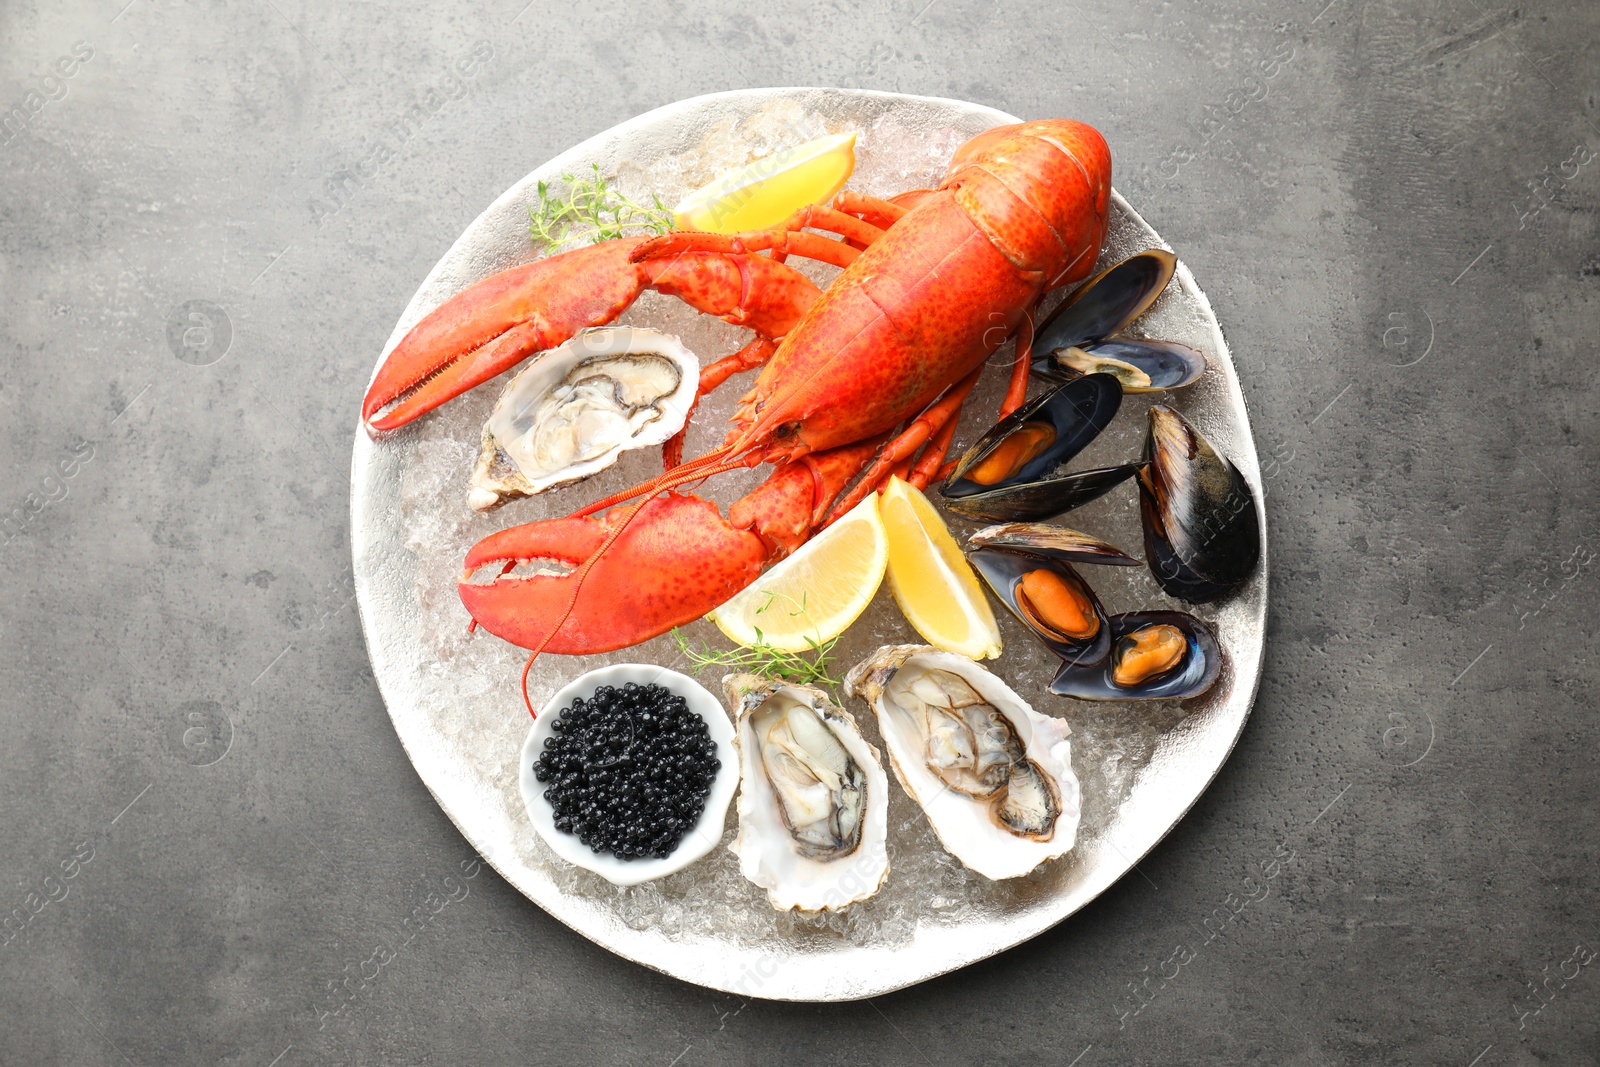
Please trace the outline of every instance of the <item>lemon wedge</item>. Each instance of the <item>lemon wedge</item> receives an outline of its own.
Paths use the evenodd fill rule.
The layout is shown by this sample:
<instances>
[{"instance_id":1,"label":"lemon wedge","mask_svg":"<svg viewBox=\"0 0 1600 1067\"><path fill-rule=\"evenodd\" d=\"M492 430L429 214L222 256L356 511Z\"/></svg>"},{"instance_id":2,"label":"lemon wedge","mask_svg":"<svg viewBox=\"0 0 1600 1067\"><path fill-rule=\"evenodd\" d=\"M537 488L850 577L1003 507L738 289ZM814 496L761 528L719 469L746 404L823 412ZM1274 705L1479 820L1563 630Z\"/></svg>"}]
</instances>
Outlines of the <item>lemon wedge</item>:
<instances>
[{"instance_id":1,"label":"lemon wedge","mask_svg":"<svg viewBox=\"0 0 1600 1067\"><path fill-rule=\"evenodd\" d=\"M726 233L773 228L801 208L830 199L842 188L854 169L854 133L822 137L753 162L728 173L685 197L673 210L678 229Z\"/></svg>"},{"instance_id":2,"label":"lemon wedge","mask_svg":"<svg viewBox=\"0 0 1600 1067\"><path fill-rule=\"evenodd\" d=\"M974 572L934 507L918 489L895 476L881 494L882 522L888 538L888 575L891 588L904 616L923 638L938 648L978 659L999 657L1003 645L995 619Z\"/></svg>"},{"instance_id":3,"label":"lemon wedge","mask_svg":"<svg viewBox=\"0 0 1600 1067\"><path fill-rule=\"evenodd\" d=\"M877 494L872 494L837 521L707 616L732 640L744 646L763 644L783 652L802 652L833 639L853 623L874 597L883 579L889 555Z\"/></svg>"}]
</instances>

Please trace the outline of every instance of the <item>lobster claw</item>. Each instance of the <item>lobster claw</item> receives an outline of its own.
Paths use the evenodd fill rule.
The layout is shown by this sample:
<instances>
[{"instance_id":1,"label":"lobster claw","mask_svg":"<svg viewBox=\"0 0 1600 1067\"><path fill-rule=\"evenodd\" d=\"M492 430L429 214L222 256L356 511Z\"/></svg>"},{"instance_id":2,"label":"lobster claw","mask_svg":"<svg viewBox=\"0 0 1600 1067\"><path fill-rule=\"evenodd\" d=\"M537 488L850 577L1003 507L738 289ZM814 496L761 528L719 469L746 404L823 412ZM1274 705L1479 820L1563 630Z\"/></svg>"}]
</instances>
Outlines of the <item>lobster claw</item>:
<instances>
[{"instance_id":1,"label":"lobster claw","mask_svg":"<svg viewBox=\"0 0 1600 1067\"><path fill-rule=\"evenodd\" d=\"M513 366L535 352L562 344L583 327L607 324L628 307L640 293L644 281L627 259L640 238L604 242L499 272L463 290L424 317L385 358L367 391L361 411L371 433L395 429Z\"/></svg>"},{"instance_id":2,"label":"lobster claw","mask_svg":"<svg viewBox=\"0 0 1600 1067\"><path fill-rule=\"evenodd\" d=\"M615 508L602 518L557 518L512 527L485 538L469 551L458 590L467 611L492 634L522 647L562 654L598 653L631 646L701 617L756 579L769 553L759 535L730 525L711 503L696 496L670 493L650 498L634 516L634 508ZM487 583L470 580L477 571L493 564L508 566L542 560L574 567L566 573L523 576L503 573ZM626 523L621 533L581 578L583 596L577 596L581 567L599 552L617 525Z\"/></svg>"},{"instance_id":3,"label":"lobster claw","mask_svg":"<svg viewBox=\"0 0 1600 1067\"><path fill-rule=\"evenodd\" d=\"M697 310L752 329L769 340L785 335L817 299L820 291L809 279L784 263L762 256L696 251L635 263L632 256L648 239L635 237L603 241L499 272L463 290L424 317L392 350L379 368L363 400L363 417L371 434L396 429L510 368L534 353L565 343L581 329L611 323L648 288L679 298Z\"/></svg>"}]
</instances>

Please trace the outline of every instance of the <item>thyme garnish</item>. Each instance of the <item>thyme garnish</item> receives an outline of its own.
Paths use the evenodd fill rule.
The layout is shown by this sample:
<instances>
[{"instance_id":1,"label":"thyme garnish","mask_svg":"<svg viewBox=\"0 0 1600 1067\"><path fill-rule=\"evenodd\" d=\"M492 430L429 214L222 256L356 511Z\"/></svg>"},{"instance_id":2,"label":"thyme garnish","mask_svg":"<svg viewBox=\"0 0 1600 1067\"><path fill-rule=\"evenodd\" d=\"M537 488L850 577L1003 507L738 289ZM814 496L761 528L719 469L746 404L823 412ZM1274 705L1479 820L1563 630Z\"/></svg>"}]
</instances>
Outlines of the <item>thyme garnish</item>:
<instances>
[{"instance_id":1,"label":"thyme garnish","mask_svg":"<svg viewBox=\"0 0 1600 1067\"><path fill-rule=\"evenodd\" d=\"M674 222L672 213L657 196L652 196L653 206L643 205L609 184L597 164L592 164L592 178L563 173L560 178L568 184L565 195L552 196L547 181L537 183L538 205L529 204L530 232L537 241L553 247L584 237L592 243L626 236L628 231L662 234L672 229Z\"/></svg>"},{"instance_id":2,"label":"thyme garnish","mask_svg":"<svg viewBox=\"0 0 1600 1067\"><path fill-rule=\"evenodd\" d=\"M809 649L804 652L789 652L776 649L762 640L761 630L756 629L756 644L728 649L714 649L703 643L696 648L681 631L675 628L671 634L679 650L689 661L695 673L699 674L712 667L721 667L800 684L821 685L836 691L841 681L831 673L832 651L839 637L820 643L808 638Z\"/></svg>"}]
</instances>

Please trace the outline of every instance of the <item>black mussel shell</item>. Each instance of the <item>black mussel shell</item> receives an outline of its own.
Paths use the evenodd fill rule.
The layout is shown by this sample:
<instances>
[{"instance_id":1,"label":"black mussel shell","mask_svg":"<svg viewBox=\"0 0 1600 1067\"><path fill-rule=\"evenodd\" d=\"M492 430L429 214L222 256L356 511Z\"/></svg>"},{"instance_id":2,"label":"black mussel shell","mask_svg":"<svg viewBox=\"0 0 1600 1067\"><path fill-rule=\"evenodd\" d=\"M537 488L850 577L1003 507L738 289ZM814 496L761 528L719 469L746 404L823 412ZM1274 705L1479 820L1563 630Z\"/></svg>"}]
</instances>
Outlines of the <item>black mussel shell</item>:
<instances>
[{"instance_id":1,"label":"black mussel shell","mask_svg":"<svg viewBox=\"0 0 1600 1067\"><path fill-rule=\"evenodd\" d=\"M1024 522L1016 522L989 526L968 537L968 545L974 549L985 548L1022 555L1084 563L1121 566L1139 566L1142 562L1129 556L1113 545L1082 532L1061 526Z\"/></svg>"},{"instance_id":2,"label":"black mussel shell","mask_svg":"<svg viewBox=\"0 0 1600 1067\"><path fill-rule=\"evenodd\" d=\"M1113 615L1109 620L1113 648L1103 662L1091 665L1065 660L1049 687L1053 694L1088 700L1179 700L1198 696L1210 689L1220 675L1222 656L1214 635L1205 623L1184 612L1150 611ZM1181 659L1172 668L1132 686L1119 685L1113 678L1121 640L1144 628L1168 624L1183 633L1187 645Z\"/></svg>"},{"instance_id":3,"label":"black mussel shell","mask_svg":"<svg viewBox=\"0 0 1600 1067\"><path fill-rule=\"evenodd\" d=\"M1116 415L1123 395L1115 377L1096 373L1066 383L1029 401L994 426L964 453L940 490L948 500L1036 482L1084 449ZM1015 470L992 481L978 481L972 477L990 457L1015 435L1031 438L1035 444L1030 457Z\"/></svg>"},{"instance_id":4,"label":"black mussel shell","mask_svg":"<svg viewBox=\"0 0 1600 1067\"><path fill-rule=\"evenodd\" d=\"M1092 590L1069 562L986 548L967 551L968 558L995 596L1050 650L1065 661L1087 665L1101 663L1110 652L1111 633L1106 614ZM1070 593L1076 594L1080 606L1085 605L1091 609L1096 621L1094 633L1081 639L1072 639L1058 631L1046 631L1025 605L1019 602L1018 590L1026 576L1036 571L1043 571L1058 578Z\"/></svg>"},{"instance_id":5,"label":"black mussel shell","mask_svg":"<svg viewBox=\"0 0 1600 1067\"><path fill-rule=\"evenodd\" d=\"M1034 333L1033 351L1042 354L1110 337L1144 313L1162 292L1174 273L1177 261L1174 254L1160 249L1150 249L1121 261L1087 282L1041 324Z\"/></svg>"},{"instance_id":6,"label":"black mussel shell","mask_svg":"<svg viewBox=\"0 0 1600 1067\"><path fill-rule=\"evenodd\" d=\"M1108 468L1097 468L1069 474L1058 478L992 489L971 495L946 499L946 506L951 510L972 518L992 522L1031 522L1056 516L1093 501L1141 470L1141 464L1127 464Z\"/></svg>"},{"instance_id":7,"label":"black mussel shell","mask_svg":"<svg viewBox=\"0 0 1600 1067\"><path fill-rule=\"evenodd\" d=\"M1143 393L1182 388L1199 379L1207 369L1205 357L1199 350L1176 342L1138 339L1112 339L1056 350L1035 358L1034 372L1049 380L1067 381L1091 373L1109 373L1118 379L1124 393Z\"/></svg>"},{"instance_id":8,"label":"black mussel shell","mask_svg":"<svg viewBox=\"0 0 1600 1067\"><path fill-rule=\"evenodd\" d=\"M1261 539L1255 498L1242 473L1171 408L1157 404L1149 410L1150 427L1146 447L1146 464L1138 474L1147 563L1161 588L1170 595L1194 604L1214 600L1239 587L1251 576L1259 560Z\"/></svg>"}]
</instances>

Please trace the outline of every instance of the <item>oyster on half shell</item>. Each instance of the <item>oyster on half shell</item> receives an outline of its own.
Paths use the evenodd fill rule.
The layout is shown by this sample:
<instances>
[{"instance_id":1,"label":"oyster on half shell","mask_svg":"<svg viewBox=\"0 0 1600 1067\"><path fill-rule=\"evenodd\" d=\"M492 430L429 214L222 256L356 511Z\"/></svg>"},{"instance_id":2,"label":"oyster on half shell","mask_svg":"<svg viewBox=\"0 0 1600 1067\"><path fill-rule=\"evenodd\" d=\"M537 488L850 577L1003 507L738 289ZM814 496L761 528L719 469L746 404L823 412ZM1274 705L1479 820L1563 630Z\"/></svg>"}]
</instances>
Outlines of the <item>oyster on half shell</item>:
<instances>
[{"instance_id":1,"label":"oyster on half shell","mask_svg":"<svg viewBox=\"0 0 1600 1067\"><path fill-rule=\"evenodd\" d=\"M1067 722L1037 713L998 677L968 658L924 645L886 646L852 669L844 682L848 693L872 705L897 779L922 808L944 848L968 868L993 880L1020 877L1073 848L1080 815L1080 787L1071 765Z\"/></svg>"},{"instance_id":2,"label":"oyster on half shell","mask_svg":"<svg viewBox=\"0 0 1600 1067\"><path fill-rule=\"evenodd\" d=\"M610 326L581 330L564 344L536 355L506 386L483 429L481 449L470 480L468 502L472 509L485 512L511 499L582 480L612 465L624 451L665 442L684 426L698 390L699 359L674 336L642 327Z\"/></svg>"},{"instance_id":3,"label":"oyster on half shell","mask_svg":"<svg viewBox=\"0 0 1600 1067\"><path fill-rule=\"evenodd\" d=\"M778 910L833 911L874 895L887 877L887 780L878 751L863 739L852 716L832 703L823 690L749 675L731 675L723 681L735 713L735 739L739 750L741 785L738 806L739 831L731 845L746 879L767 890L769 902Z\"/></svg>"}]
</instances>

